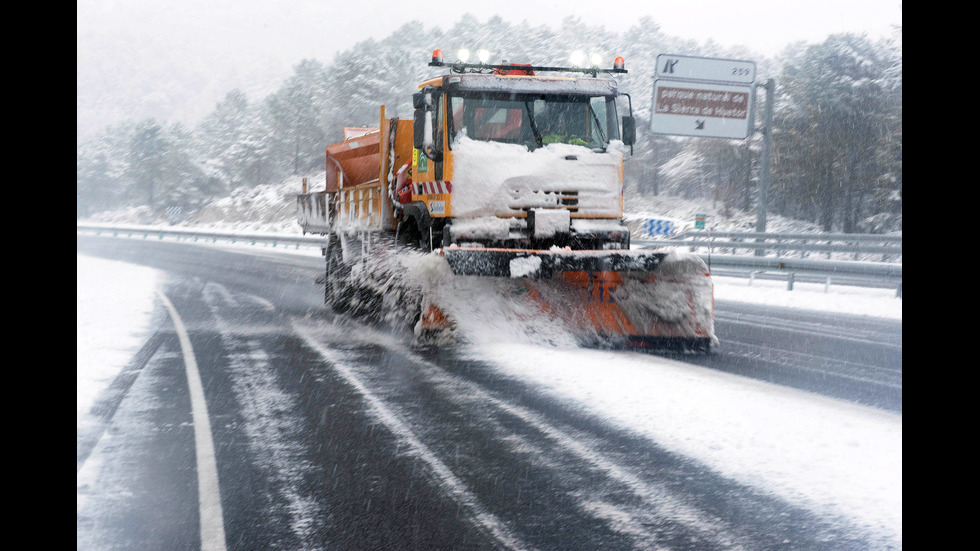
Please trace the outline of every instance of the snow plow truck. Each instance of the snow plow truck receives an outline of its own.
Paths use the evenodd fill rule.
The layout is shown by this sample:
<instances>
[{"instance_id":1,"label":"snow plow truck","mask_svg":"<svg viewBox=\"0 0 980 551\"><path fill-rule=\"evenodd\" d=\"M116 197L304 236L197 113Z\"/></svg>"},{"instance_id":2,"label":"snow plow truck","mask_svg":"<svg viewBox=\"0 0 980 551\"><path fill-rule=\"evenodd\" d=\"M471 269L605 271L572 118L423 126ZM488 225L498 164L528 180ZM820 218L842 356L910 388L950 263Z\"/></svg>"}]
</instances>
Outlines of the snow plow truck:
<instances>
[{"instance_id":1,"label":"snow plow truck","mask_svg":"<svg viewBox=\"0 0 980 551\"><path fill-rule=\"evenodd\" d=\"M429 66L443 68L444 74L422 82L412 97L413 119L388 118L381 104L378 128L346 128L343 142L326 146L326 181L323 190L303 190L297 197L298 221L304 233L325 234L323 253L327 262L323 282L326 303L336 311L375 311L392 307L406 309L418 337L453 331L459 306L452 281L466 279L495 283L502 296L522 301L529 309L568 328L584 344L700 352L709 352L716 342L713 326L713 287L706 264L696 255L675 250L630 250L630 233L623 220L623 159L636 140L630 95L620 92L613 75L626 72L622 57L616 58L612 69L538 66L531 64L444 63L441 50L435 50ZM390 262L392 255L410 250L439 268L440 277L407 285L401 265ZM618 102L626 103L630 113L619 118Z\"/></svg>"}]
</instances>

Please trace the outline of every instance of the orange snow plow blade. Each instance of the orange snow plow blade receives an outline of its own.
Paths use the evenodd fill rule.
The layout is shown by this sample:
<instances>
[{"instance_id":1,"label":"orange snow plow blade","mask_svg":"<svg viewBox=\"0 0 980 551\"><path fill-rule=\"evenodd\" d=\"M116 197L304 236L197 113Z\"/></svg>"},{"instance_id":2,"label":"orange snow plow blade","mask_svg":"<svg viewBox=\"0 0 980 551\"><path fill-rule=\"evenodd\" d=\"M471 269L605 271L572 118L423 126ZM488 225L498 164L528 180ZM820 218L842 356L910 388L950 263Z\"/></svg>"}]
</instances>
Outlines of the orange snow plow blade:
<instances>
[{"instance_id":1,"label":"orange snow plow blade","mask_svg":"<svg viewBox=\"0 0 980 551\"><path fill-rule=\"evenodd\" d=\"M529 300L552 318L560 320L586 344L600 346L639 348L673 351L707 352L717 343L713 325L713 287L707 267L697 255L672 251L592 251L488 249L449 247L441 251L455 274L511 278L524 289Z\"/></svg>"}]
</instances>

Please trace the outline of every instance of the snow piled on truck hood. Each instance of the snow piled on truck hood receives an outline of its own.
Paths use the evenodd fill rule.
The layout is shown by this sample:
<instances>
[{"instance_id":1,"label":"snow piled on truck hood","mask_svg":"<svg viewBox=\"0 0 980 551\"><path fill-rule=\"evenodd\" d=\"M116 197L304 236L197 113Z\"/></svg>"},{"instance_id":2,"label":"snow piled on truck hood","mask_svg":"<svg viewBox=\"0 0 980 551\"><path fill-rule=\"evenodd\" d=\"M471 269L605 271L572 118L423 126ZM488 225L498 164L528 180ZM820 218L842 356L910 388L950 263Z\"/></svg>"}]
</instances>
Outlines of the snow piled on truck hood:
<instances>
[{"instance_id":1,"label":"snow piled on truck hood","mask_svg":"<svg viewBox=\"0 0 980 551\"><path fill-rule=\"evenodd\" d=\"M620 172L622 153L617 146L604 153L595 152L583 146L564 144L550 144L530 152L524 145L477 141L462 136L453 147L452 204L454 217L510 216L523 213L522 208L558 206L556 192L571 190L578 191L579 213L594 216L620 217L621 212L621 186Z\"/></svg>"}]
</instances>

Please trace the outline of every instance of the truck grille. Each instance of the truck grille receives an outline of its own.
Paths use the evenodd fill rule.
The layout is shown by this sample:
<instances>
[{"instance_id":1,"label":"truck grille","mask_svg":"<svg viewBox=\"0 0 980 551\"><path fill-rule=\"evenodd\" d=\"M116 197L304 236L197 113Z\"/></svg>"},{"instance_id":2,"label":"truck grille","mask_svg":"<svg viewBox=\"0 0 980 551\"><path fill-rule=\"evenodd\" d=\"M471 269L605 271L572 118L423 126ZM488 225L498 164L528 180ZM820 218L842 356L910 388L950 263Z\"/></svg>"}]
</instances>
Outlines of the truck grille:
<instances>
[{"instance_id":1,"label":"truck grille","mask_svg":"<svg viewBox=\"0 0 980 551\"><path fill-rule=\"evenodd\" d=\"M530 209L542 208L545 209L567 209L573 211L578 210L579 202L579 191L553 191L531 190L517 190L511 189L508 203L508 207L513 209L526 211Z\"/></svg>"}]
</instances>

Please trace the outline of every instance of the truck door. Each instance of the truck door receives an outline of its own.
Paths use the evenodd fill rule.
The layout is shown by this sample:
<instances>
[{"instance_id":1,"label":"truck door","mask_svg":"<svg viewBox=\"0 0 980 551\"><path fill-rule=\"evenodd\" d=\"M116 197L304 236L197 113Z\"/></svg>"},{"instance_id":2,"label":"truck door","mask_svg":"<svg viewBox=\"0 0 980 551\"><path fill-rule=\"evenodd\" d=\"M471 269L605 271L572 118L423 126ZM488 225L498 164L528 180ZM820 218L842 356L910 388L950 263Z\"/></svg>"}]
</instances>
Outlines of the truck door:
<instances>
[{"instance_id":1,"label":"truck door","mask_svg":"<svg viewBox=\"0 0 980 551\"><path fill-rule=\"evenodd\" d=\"M435 112L433 134L435 143L440 154L434 164L434 178L437 182L443 180L443 166L446 152L448 148L445 142L445 134L444 130L445 118L443 107L445 102L443 101L444 97L442 93L433 93L433 108Z\"/></svg>"}]
</instances>

